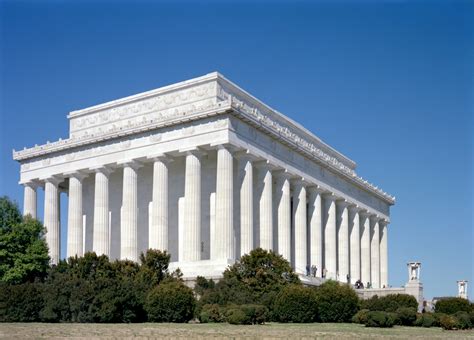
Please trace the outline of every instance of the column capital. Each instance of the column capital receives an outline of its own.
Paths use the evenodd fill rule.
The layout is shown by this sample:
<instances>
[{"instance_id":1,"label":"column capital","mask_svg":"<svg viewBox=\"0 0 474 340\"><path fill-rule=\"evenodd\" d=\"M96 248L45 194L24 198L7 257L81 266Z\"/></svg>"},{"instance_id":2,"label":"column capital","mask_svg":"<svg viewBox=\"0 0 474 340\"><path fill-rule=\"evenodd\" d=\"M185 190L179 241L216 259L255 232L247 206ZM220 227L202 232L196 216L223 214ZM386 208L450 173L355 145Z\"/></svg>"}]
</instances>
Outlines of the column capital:
<instances>
[{"instance_id":1,"label":"column capital","mask_svg":"<svg viewBox=\"0 0 474 340\"><path fill-rule=\"evenodd\" d=\"M379 225L382 226L387 226L389 223L389 221L383 218L379 220Z\"/></svg>"},{"instance_id":2,"label":"column capital","mask_svg":"<svg viewBox=\"0 0 474 340\"><path fill-rule=\"evenodd\" d=\"M258 161L259 158L251 153L250 150L247 149L245 150L236 151L234 154L234 157L240 161L248 161L253 162Z\"/></svg>"},{"instance_id":3,"label":"column capital","mask_svg":"<svg viewBox=\"0 0 474 340\"><path fill-rule=\"evenodd\" d=\"M375 214L371 214L370 217L371 222L376 223L378 223L381 219L381 217L379 215Z\"/></svg>"},{"instance_id":4,"label":"column capital","mask_svg":"<svg viewBox=\"0 0 474 340\"><path fill-rule=\"evenodd\" d=\"M131 159L130 160L126 160L120 161L117 162L117 165L124 167L129 167L135 170L139 169L139 168L143 167L143 163L137 160Z\"/></svg>"},{"instance_id":5,"label":"column capital","mask_svg":"<svg viewBox=\"0 0 474 340\"><path fill-rule=\"evenodd\" d=\"M55 186L57 186L64 180L62 176L55 175L51 176L40 179L46 183L50 183L54 185Z\"/></svg>"},{"instance_id":6,"label":"column capital","mask_svg":"<svg viewBox=\"0 0 474 340\"><path fill-rule=\"evenodd\" d=\"M178 153L182 153L187 156L188 155L193 155L199 158L206 155L207 153L205 150L200 147L198 147L194 146L196 147L191 147L187 148L179 149Z\"/></svg>"},{"instance_id":7,"label":"column capital","mask_svg":"<svg viewBox=\"0 0 474 340\"><path fill-rule=\"evenodd\" d=\"M155 162L157 161L168 164L174 161L170 154L166 153L158 153L156 154L155 154L147 156L147 159L152 161Z\"/></svg>"},{"instance_id":8,"label":"column capital","mask_svg":"<svg viewBox=\"0 0 474 340\"><path fill-rule=\"evenodd\" d=\"M312 184L308 186L309 193L312 194L316 195L317 194L322 195L328 192L319 185L315 184Z\"/></svg>"},{"instance_id":9,"label":"column capital","mask_svg":"<svg viewBox=\"0 0 474 340\"><path fill-rule=\"evenodd\" d=\"M40 181L36 180L29 180L31 181L19 182L19 184L25 187L29 187L35 190L39 187L42 186Z\"/></svg>"},{"instance_id":10,"label":"column capital","mask_svg":"<svg viewBox=\"0 0 474 340\"><path fill-rule=\"evenodd\" d=\"M267 170L271 172L274 172L275 170L279 170L279 167L273 164L268 160L258 160L254 162L254 166L258 169L262 169Z\"/></svg>"},{"instance_id":11,"label":"column capital","mask_svg":"<svg viewBox=\"0 0 474 340\"><path fill-rule=\"evenodd\" d=\"M342 207L340 208L345 208L350 206L351 204L352 203L347 200L343 198L337 198L336 201L337 206Z\"/></svg>"},{"instance_id":12,"label":"column capital","mask_svg":"<svg viewBox=\"0 0 474 340\"><path fill-rule=\"evenodd\" d=\"M336 201L338 198L334 193L330 192L324 192L322 195L324 199L334 201Z\"/></svg>"},{"instance_id":13,"label":"column capital","mask_svg":"<svg viewBox=\"0 0 474 340\"><path fill-rule=\"evenodd\" d=\"M348 207L348 208L350 212L356 214L354 213L359 213L363 210L362 209L359 205L355 204L350 204Z\"/></svg>"},{"instance_id":14,"label":"column capital","mask_svg":"<svg viewBox=\"0 0 474 340\"><path fill-rule=\"evenodd\" d=\"M63 175L70 178L72 177L77 179L82 182L83 179L87 177L88 177L89 174L83 171L73 171L69 172L65 172Z\"/></svg>"},{"instance_id":15,"label":"column capital","mask_svg":"<svg viewBox=\"0 0 474 340\"><path fill-rule=\"evenodd\" d=\"M101 173L105 175L105 176L109 176L114 170L112 167L103 165L104 166L100 166L89 168L89 170L94 172L97 173Z\"/></svg>"},{"instance_id":16,"label":"column capital","mask_svg":"<svg viewBox=\"0 0 474 340\"><path fill-rule=\"evenodd\" d=\"M364 218L369 218L372 214L366 210L364 209L363 209L359 211L359 215Z\"/></svg>"}]
</instances>

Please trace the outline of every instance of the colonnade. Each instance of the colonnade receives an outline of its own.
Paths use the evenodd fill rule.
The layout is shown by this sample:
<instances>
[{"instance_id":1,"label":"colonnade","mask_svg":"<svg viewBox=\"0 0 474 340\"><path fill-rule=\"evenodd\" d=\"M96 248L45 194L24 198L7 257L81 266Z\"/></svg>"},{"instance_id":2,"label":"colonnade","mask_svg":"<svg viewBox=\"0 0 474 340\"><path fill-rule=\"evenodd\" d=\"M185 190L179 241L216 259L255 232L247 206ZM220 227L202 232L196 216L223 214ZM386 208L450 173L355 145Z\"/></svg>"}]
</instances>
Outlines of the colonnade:
<instances>
[{"instance_id":1,"label":"colonnade","mask_svg":"<svg viewBox=\"0 0 474 340\"><path fill-rule=\"evenodd\" d=\"M360 279L365 285L369 282L374 289L388 285L387 222L374 213L361 208L346 198L340 197L326 189L280 169L247 153L236 155L227 146L218 146L217 154L214 231L210 240L210 260L235 260L236 253L244 254L257 247L276 251L291 262L296 272L305 276L307 266L317 266L316 276L354 282ZM83 256L83 179L92 174L95 179L92 251L110 256L110 235L109 178L113 168L104 166L50 177L38 182L24 184L24 213L37 218L37 187L45 186L44 224L47 229L46 240L49 246L52 264L58 263L60 256L59 183L69 177L67 256ZM201 261L201 243L202 157L202 152L196 149L184 152L185 160L184 206L183 236L180 262ZM168 250L169 218L169 165L172 160L168 155L148 156L148 161L153 162L153 177L152 200L149 206L149 248ZM123 167L123 193L120 217L120 258L138 261L138 239L137 170L143 164L132 160L116 164ZM240 241L237 250L234 240L234 220L239 220ZM239 187L234 187L234 177L240 174ZM234 216L235 204L239 204L239 216ZM239 202L234 202L234 191L238 191ZM234 158L238 159L238 166L234 169ZM258 245L254 236L257 230Z\"/></svg>"}]
</instances>

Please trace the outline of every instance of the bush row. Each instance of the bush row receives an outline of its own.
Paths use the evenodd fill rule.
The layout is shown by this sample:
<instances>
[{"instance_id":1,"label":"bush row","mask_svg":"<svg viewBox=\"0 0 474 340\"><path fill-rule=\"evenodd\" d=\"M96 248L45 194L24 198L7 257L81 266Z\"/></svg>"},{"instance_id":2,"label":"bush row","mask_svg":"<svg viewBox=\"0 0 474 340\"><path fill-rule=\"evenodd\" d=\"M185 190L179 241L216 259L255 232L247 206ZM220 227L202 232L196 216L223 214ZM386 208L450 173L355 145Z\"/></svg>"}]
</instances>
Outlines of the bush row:
<instances>
[{"instance_id":1,"label":"bush row","mask_svg":"<svg viewBox=\"0 0 474 340\"><path fill-rule=\"evenodd\" d=\"M393 327L394 325L398 325L422 327L440 327L447 330L460 329L469 329L473 327L474 323L474 312L468 313L464 311L459 311L453 314L437 313L416 313L415 309L403 307L395 312L377 311L371 311L367 309L362 309L353 316L352 321L355 323L363 324L367 327Z\"/></svg>"}]
</instances>

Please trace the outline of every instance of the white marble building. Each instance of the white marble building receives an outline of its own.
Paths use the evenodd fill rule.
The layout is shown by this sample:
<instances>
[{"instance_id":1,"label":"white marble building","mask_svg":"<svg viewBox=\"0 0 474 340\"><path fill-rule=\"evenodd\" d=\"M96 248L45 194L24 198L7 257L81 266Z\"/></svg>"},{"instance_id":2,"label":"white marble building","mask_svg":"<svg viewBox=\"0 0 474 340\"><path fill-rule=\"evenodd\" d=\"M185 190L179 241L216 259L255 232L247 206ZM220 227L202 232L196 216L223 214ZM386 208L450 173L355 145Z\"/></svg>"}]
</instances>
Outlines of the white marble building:
<instances>
[{"instance_id":1,"label":"white marble building","mask_svg":"<svg viewBox=\"0 0 474 340\"><path fill-rule=\"evenodd\" d=\"M58 262L60 254L59 192L66 192L68 196L67 256L81 255L88 250L114 258L137 260L140 252L148 248L167 249L172 255L172 267L179 266L187 278L199 275L218 277L228 264L256 247L275 250L289 260L298 273L305 274L307 264L317 266L319 278L324 267L328 278L368 282L375 288L388 286L387 234L390 206L394 204L394 198L357 175L355 162L333 149L303 127L260 101L216 72L204 76L73 112L68 115L70 126L70 138L13 152L13 156L21 165L21 183L24 187L24 214L37 215L37 189L45 189L44 218L52 263Z\"/></svg>"}]
</instances>

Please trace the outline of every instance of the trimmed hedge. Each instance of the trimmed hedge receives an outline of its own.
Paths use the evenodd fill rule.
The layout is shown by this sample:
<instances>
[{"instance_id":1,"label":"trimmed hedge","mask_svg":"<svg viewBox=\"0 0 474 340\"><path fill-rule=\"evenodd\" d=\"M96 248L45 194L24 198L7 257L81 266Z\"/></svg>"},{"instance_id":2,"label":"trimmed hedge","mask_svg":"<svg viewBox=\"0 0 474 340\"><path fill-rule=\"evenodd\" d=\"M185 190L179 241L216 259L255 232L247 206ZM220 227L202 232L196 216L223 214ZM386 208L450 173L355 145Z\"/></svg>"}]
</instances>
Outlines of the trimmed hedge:
<instances>
[{"instance_id":1,"label":"trimmed hedge","mask_svg":"<svg viewBox=\"0 0 474 340\"><path fill-rule=\"evenodd\" d=\"M148 295L145 304L145 309L148 315L148 320L155 322L187 322L193 318L194 308L196 303L193 292L191 289L180 282L170 282L166 283L163 283L152 289Z\"/></svg>"},{"instance_id":2,"label":"trimmed hedge","mask_svg":"<svg viewBox=\"0 0 474 340\"><path fill-rule=\"evenodd\" d=\"M435 306L435 312L437 313L454 314L460 311L466 312L468 313L472 311L472 307L469 301L466 299L455 297L451 297L449 298L444 298L438 301Z\"/></svg>"},{"instance_id":3,"label":"trimmed hedge","mask_svg":"<svg viewBox=\"0 0 474 340\"><path fill-rule=\"evenodd\" d=\"M316 289L316 301L318 308L319 320L323 322L350 322L355 313L359 310L359 299L355 291L348 284L340 284L336 281L328 280Z\"/></svg>"},{"instance_id":4,"label":"trimmed hedge","mask_svg":"<svg viewBox=\"0 0 474 340\"><path fill-rule=\"evenodd\" d=\"M392 318L390 314L386 312L380 311L372 311L367 313L367 318L366 327L373 327L388 328L393 327L394 323Z\"/></svg>"},{"instance_id":5,"label":"trimmed hedge","mask_svg":"<svg viewBox=\"0 0 474 340\"><path fill-rule=\"evenodd\" d=\"M376 311L395 312L402 307L413 308L418 309L418 304L416 300L413 296L406 294L390 294L382 297L379 297L376 295L369 299L361 301L361 309L367 309L371 311Z\"/></svg>"},{"instance_id":6,"label":"trimmed hedge","mask_svg":"<svg viewBox=\"0 0 474 340\"><path fill-rule=\"evenodd\" d=\"M415 326L420 327L425 327L427 328L436 326L437 322L434 316L430 313L422 313L417 315L417 318L414 324Z\"/></svg>"},{"instance_id":7,"label":"trimmed hedge","mask_svg":"<svg viewBox=\"0 0 474 340\"><path fill-rule=\"evenodd\" d=\"M400 324L406 326L413 326L417 318L417 313L415 308L409 307L401 307L397 309L396 314L397 314L400 321Z\"/></svg>"},{"instance_id":8,"label":"trimmed hedge","mask_svg":"<svg viewBox=\"0 0 474 340\"><path fill-rule=\"evenodd\" d=\"M240 305L230 305L226 307L215 304L207 304L202 306L202 309L199 315L199 319L201 323L208 323L212 322L217 323L226 321L232 324L262 324L266 321L268 310L265 306L252 304ZM246 316L245 317L241 315L242 313ZM235 311L239 309L239 312Z\"/></svg>"},{"instance_id":9,"label":"trimmed hedge","mask_svg":"<svg viewBox=\"0 0 474 340\"><path fill-rule=\"evenodd\" d=\"M366 324L367 322L367 315L370 311L367 309L363 309L359 311L352 317L352 322L355 323L362 324Z\"/></svg>"},{"instance_id":10,"label":"trimmed hedge","mask_svg":"<svg viewBox=\"0 0 474 340\"><path fill-rule=\"evenodd\" d=\"M318 298L315 290L311 288L301 286L291 285L292 286L285 287L277 296L274 303L274 315L278 321L283 322L303 323L314 322L318 319Z\"/></svg>"}]
</instances>

